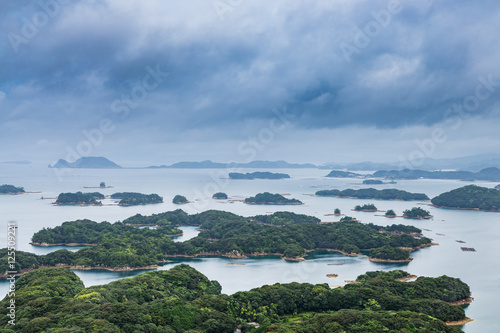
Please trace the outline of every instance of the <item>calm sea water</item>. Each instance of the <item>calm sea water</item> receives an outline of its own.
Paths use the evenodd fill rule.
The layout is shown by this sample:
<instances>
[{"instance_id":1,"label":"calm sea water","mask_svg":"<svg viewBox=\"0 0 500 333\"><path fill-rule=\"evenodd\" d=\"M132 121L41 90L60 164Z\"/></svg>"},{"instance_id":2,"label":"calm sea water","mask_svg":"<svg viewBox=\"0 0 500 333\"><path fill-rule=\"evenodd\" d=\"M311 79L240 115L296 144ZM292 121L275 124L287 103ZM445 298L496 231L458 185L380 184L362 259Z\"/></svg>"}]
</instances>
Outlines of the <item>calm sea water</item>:
<instances>
[{"instance_id":1,"label":"calm sea water","mask_svg":"<svg viewBox=\"0 0 500 333\"><path fill-rule=\"evenodd\" d=\"M372 213L350 211L357 204L373 203L381 210L394 209L399 215L405 209L417 206L417 202L383 201L311 197L319 189L365 188L358 179L326 179L327 170L305 169L278 170L292 175L290 180L227 180L223 170L189 170L177 169L71 170L60 180L52 170L42 166L8 165L0 163L0 184L11 184L24 187L28 191L43 191L39 193L0 197L0 249L6 246L7 223L14 220L18 225L17 249L43 255L63 247L34 247L29 244L32 234L44 227L55 227L66 221L87 218L96 221L119 221L138 213L145 214L159 213L180 208L191 214L209 209L225 210L246 216L269 213L286 209L294 212L316 216L324 221L337 221L338 217L326 216L338 207L346 215L355 217L364 222L382 225L401 223L427 229L423 234L441 245L411 253L415 260L405 265L373 263L362 257L348 257L334 253L316 253L303 262L287 262L275 257L263 257L238 260L214 257L177 260L158 269L168 269L181 262L189 264L211 279L219 281L227 294L268 284L291 282L327 283L332 286L345 284L344 280L351 280L369 270L387 270L401 268L419 276L434 276L446 275L460 278L470 285L475 300L466 310L467 315L476 320L464 326L465 332L498 332L500 327L496 317L500 292L500 272L498 256L500 249L500 213L440 209L424 206L435 218L429 221L384 218ZM145 206L121 207L114 205L112 200L105 200L102 207L51 206L52 199L41 200L41 197L55 198L60 192L94 191L83 186L98 186L101 181L115 188L97 190L104 194L125 191L156 193L164 197L165 203ZM240 200L263 191L286 194L305 202L300 206L263 206L247 205L238 201L231 202L211 200L211 195L219 191L227 192L231 199ZM411 180L392 185L380 185L376 188L395 188L424 193L430 197L470 183L450 180ZM75 271L86 286L97 285L136 275L143 272ZM174 205L170 200L177 194L185 195L192 202L183 206ZM175 241L190 239L197 234L196 227L184 226L185 235ZM0 294L5 295L8 285L6 280L0 280ZM462 252L460 246L474 247L478 252ZM485 182L474 182L478 185L492 187L497 184ZM338 273L338 278L326 278L327 273ZM227 265L236 262L246 265ZM462 240L467 244L460 244L455 240Z\"/></svg>"}]
</instances>

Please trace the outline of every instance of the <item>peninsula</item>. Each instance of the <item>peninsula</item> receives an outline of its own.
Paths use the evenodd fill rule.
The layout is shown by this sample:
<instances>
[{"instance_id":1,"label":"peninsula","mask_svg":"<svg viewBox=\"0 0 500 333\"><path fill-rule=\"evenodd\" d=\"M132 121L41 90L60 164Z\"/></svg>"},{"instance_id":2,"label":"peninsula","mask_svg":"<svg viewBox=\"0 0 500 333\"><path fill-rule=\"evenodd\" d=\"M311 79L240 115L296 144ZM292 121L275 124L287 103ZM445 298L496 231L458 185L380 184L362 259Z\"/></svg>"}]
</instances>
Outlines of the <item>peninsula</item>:
<instances>
[{"instance_id":1,"label":"peninsula","mask_svg":"<svg viewBox=\"0 0 500 333\"><path fill-rule=\"evenodd\" d=\"M444 208L471 209L490 211L500 211L500 191L495 189L487 188L474 185L469 185L443 193L430 200L435 207Z\"/></svg>"}]
</instances>

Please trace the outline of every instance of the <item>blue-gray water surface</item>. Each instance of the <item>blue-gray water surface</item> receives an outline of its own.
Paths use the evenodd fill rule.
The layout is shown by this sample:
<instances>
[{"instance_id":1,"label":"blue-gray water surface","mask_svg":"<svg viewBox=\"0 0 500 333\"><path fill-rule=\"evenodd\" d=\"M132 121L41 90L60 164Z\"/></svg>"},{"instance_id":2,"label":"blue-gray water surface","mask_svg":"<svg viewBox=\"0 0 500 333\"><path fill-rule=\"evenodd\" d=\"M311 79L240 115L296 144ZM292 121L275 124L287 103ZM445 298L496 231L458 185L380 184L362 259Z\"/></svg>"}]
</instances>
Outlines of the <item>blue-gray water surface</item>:
<instances>
[{"instance_id":1,"label":"blue-gray water surface","mask_svg":"<svg viewBox=\"0 0 500 333\"><path fill-rule=\"evenodd\" d=\"M316 216L323 221L337 221L339 217L329 216L335 208L366 223L383 225L401 223L425 229L423 233L440 245L413 252L414 261L403 265L370 262L365 257L349 257L336 253L316 252L303 262L287 262L276 257L263 257L238 260L212 257L175 260L158 269L168 269L181 262L191 265L209 278L220 282L224 293L230 294L268 284L291 282L327 283L332 286L342 285L369 270L387 270L401 268L419 276L434 276L446 275L460 278L470 285L475 300L466 310L466 314L475 320L462 328L467 332L498 332L500 327L496 320L498 299L500 295L500 270L497 254L500 250L500 213L463 210L440 209L423 205L435 217L430 220L387 219L374 213L353 212L353 206L373 202L379 210L393 209L399 214L406 209L417 206L418 202L362 200L310 196L321 189L367 188L357 179L325 178L328 170L310 169L278 170L290 174L291 179L277 180L228 180L226 170L150 169L93 170L87 169L72 169L59 179L51 168L35 166L0 164L0 184L11 184L24 187L28 191L41 191L42 193L0 196L1 229L0 248L7 247L7 222L14 221L18 224L17 250L45 254L63 247L36 247L29 244L32 234L45 227L55 227L66 221L86 218L96 221L119 221L136 214L153 214L181 208L190 214L210 209L224 210L247 216L285 210ZM154 205L123 207L115 205L113 200L104 200L104 206L81 207L52 205L53 199L61 192L85 191L84 186L97 186L102 180L114 188L92 189L107 195L117 192L128 191L159 194L164 197L164 203ZM420 180L399 180L397 184L379 185L375 188L394 188L426 194L430 197L471 183L452 180ZM263 191L286 194L305 202L299 206L269 206L247 205L239 201ZM97 285L139 274L144 271L116 272L94 270L90 271L75 271L86 286ZM184 235L174 240L183 241L197 235L197 227L184 226ZM170 202L177 193L185 196L192 202L181 207ZM232 200L213 200L210 195L218 191L226 192ZM0 279L0 295L6 294L8 282ZM478 252L462 252L460 246L474 247ZM494 187L496 183L474 182L480 186ZM330 273L338 274L337 278L325 277ZM245 265L227 265L240 262Z\"/></svg>"}]
</instances>

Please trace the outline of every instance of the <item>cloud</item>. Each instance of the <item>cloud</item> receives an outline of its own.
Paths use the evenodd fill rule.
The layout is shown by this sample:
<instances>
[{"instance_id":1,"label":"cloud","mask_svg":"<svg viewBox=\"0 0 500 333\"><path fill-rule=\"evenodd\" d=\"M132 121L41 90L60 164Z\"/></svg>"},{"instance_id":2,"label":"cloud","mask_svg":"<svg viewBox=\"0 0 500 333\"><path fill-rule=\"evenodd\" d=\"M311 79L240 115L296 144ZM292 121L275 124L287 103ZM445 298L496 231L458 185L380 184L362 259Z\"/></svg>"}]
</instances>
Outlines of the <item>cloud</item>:
<instances>
[{"instance_id":1,"label":"cloud","mask_svg":"<svg viewBox=\"0 0 500 333\"><path fill-rule=\"evenodd\" d=\"M351 126L382 129L414 126L432 126L442 122L446 111L454 104L475 93L478 77L492 75L494 81L500 81L498 32L500 10L495 1L474 2L466 0L424 1L401 2L400 10L390 16L390 21L370 37L366 33L388 9L388 1L346 1L324 2L256 1L228 2L231 8L220 18L210 1L152 1L144 2L111 0L99 1L70 1L59 7L56 14L15 52L7 36L11 32L22 36L24 18L31 22L36 14L44 10L42 6L29 1L10 3L0 15L0 27L5 37L0 42L0 90L9 95L0 113L0 132L10 136L27 127L39 139L52 138L73 144L82 138L81 130L95 128L101 119L110 118L116 126L115 136L125 135L133 130L145 134L136 136L148 142L176 140L184 133L198 130L210 136L224 133L235 138L255 132L248 124L259 124L273 117L272 108L286 107L294 116L291 121L296 128L306 130L339 129ZM136 92L150 69L159 66L170 75L152 90L123 117L113 110L112 103ZM500 91L497 86L475 114L486 119L497 113ZM341 47L345 42L358 50L347 60ZM368 43L362 47L356 42L361 30L368 38ZM234 130L244 127L246 132Z\"/></svg>"}]
</instances>

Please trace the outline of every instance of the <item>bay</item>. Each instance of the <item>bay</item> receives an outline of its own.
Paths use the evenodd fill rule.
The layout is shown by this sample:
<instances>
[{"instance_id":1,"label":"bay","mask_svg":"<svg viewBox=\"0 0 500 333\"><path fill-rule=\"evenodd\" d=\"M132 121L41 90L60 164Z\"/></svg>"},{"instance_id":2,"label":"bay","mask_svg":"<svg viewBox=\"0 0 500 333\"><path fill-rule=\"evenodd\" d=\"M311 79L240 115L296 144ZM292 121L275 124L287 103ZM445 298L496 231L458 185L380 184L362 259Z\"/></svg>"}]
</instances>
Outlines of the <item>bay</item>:
<instances>
[{"instance_id":1,"label":"bay","mask_svg":"<svg viewBox=\"0 0 500 333\"><path fill-rule=\"evenodd\" d=\"M467 332L497 332L500 326L496 321L497 300L500 296L500 273L497 254L500 250L500 213L445 209L423 206L435 217L431 220L388 219L373 213L351 211L355 205L373 203L381 210L393 209L400 215L404 209L417 206L418 202L362 200L310 196L321 189L367 188L357 179L325 178L329 170L309 169L278 170L290 174L291 179L277 180L228 180L226 170L192 169L71 169L61 179L53 170L41 165L0 165L0 184L11 184L24 187L28 191L42 191L37 193L0 197L0 235L0 249L7 246L7 222L14 221L18 224L17 250L44 254L64 247L36 247L29 244L33 233L45 227L55 227L66 221L87 218L99 222L103 221L116 222L139 213L145 215L163 212L180 208L191 214L211 209L223 210L246 216L286 210L316 216L323 221L336 222L339 217L329 216L335 208L366 223L385 225L400 223L426 229L423 234L441 245L412 252L414 259L410 264L395 264L373 263L362 257L347 257L337 253L315 253L303 262L287 262L275 257L260 257L235 260L215 257L178 259L159 268L168 269L181 262L191 265L211 279L219 281L227 294L268 284L292 282L327 283L332 286L345 284L344 280L351 280L369 270L388 270L400 268L420 276L434 276L447 275L459 278L470 285L475 300L466 310L466 315L476 320L462 327ZM107 195L117 192L130 191L145 193L156 193L164 197L164 203L144 206L119 207L112 200L106 200L103 206L80 207L51 205L54 199L41 200L41 197L55 198L60 192L97 191ZM401 180L396 184L375 186L378 188L394 188L426 194L430 197L471 183L453 180L419 180ZM239 200L265 191L283 194L304 201L304 206L269 206L247 205ZM87 286L102 284L139 274L144 271L116 272L94 271L74 271ZM183 226L184 235L175 239L181 242L197 234L195 226ZM185 195L191 203L179 206L170 202L176 194ZM220 191L227 193L232 201L213 200L210 195ZM83 186L98 186L101 180L114 187L105 189L84 189ZM8 282L0 279L0 295L6 294ZM474 247L478 252L462 252L460 246ZM494 187L496 183L474 182L478 186ZM330 273L338 274L337 278L325 277ZM265 171L252 169L241 172ZM245 265L227 265L238 262ZM78 251L78 246L69 249ZM458 240L467 242L462 245Z\"/></svg>"}]
</instances>

